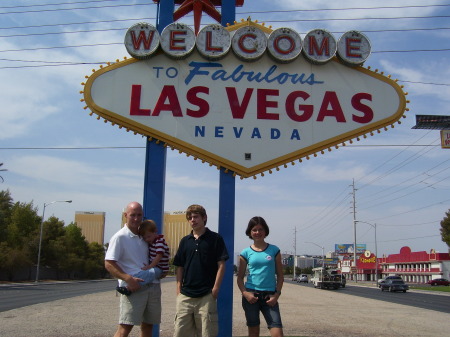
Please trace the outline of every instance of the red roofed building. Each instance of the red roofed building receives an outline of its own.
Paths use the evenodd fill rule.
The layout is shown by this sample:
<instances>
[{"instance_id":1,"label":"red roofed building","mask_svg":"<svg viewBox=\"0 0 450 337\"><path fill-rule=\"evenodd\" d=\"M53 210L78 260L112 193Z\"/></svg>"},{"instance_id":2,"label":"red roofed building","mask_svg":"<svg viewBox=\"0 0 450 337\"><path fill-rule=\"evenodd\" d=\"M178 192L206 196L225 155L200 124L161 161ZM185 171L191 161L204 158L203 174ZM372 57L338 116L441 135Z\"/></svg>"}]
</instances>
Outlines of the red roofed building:
<instances>
[{"instance_id":1,"label":"red roofed building","mask_svg":"<svg viewBox=\"0 0 450 337\"><path fill-rule=\"evenodd\" d=\"M450 278L450 253L438 253L432 248L428 254L426 251L412 252L410 248L406 246L401 248L399 254L392 254L386 257L379 258L378 262L381 267L382 277L393 275L401 276L405 282L416 283L425 283L432 279L441 278Z\"/></svg>"},{"instance_id":2,"label":"red roofed building","mask_svg":"<svg viewBox=\"0 0 450 337\"><path fill-rule=\"evenodd\" d=\"M373 281L377 279L395 275L402 277L405 282L410 283L426 283L430 280L438 278L443 278L450 279L450 253L438 253L432 248L429 253L425 251L412 252L410 248L406 246L401 248L399 254L392 254L378 258L372 253L367 251L358 258L356 262L357 267L356 270L358 281ZM348 280L354 280L354 276L353 260L349 258L339 262L339 268L342 274L346 275Z\"/></svg>"}]
</instances>

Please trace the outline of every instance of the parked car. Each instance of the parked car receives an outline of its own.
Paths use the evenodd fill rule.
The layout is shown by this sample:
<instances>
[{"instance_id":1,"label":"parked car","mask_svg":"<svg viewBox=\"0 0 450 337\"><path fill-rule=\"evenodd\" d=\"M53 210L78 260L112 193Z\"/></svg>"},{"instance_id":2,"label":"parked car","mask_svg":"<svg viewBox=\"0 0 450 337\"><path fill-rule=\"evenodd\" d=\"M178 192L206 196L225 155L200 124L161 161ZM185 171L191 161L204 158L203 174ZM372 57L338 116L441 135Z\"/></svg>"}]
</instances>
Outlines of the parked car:
<instances>
[{"instance_id":1,"label":"parked car","mask_svg":"<svg viewBox=\"0 0 450 337\"><path fill-rule=\"evenodd\" d=\"M408 289L409 291L409 286L401 279L388 279L380 285L381 291L389 290L391 292L401 291L405 293Z\"/></svg>"},{"instance_id":2,"label":"parked car","mask_svg":"<svg viewBox=\"0 0 450 337\"><path fill-rule=\"evenodd\" d=\"M438 285L449 286L450 284L450 283L447 279L441 278L437 279L434 279L427 282L429 284L432 286Z\"/></svg>"},{"instance_id":3,"label":"parked car","mask_svg":"<svg viewBox=\"0 0 450 337\"><path fill-rule=\"evenodd\" d=\"M382 286L380 285L384 283L388 280L404 280L399 276L388 276L384 278L378 280L377 283L379 288Z\"/></svg>"},{"instance_id":4,"label":"parked car","mask_svg":"<svg viewBox=\"0 0 450 337\"><path fill-rule=\"evenodd\" d=\"M297 279L297 283L306 283L310 282L308 280L308 276L305 274L301 274Z\"/></svg>"}]
</instances>

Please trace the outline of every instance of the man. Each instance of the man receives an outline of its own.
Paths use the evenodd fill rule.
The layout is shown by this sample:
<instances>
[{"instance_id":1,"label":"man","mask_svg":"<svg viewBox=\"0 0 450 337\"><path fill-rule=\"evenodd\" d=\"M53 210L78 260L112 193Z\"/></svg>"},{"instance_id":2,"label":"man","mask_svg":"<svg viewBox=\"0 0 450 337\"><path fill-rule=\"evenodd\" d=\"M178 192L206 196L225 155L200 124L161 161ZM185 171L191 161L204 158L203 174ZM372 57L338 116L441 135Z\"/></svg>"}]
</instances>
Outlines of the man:
<instances>
[{"instance_id":1,"label":"man","mask_svg":"<svg viewBox=\"0 0 450 337\"><path fill-rule=\"evenodd\" d=\"M114 337L125 337L129 335L134 325L141 325L141 337L152 337L153 324L159 324L161 321L161 292L159 280L147 285L141 287L139 283L142 279L131 276L142 270L140 269L149 263L149 250L148 245L138 234L138 230L143 218L143 210L141 205L137 202L132 202L128 204L124 215L127 221L124 227L120 230L111 238L105 258L105 267L110 274L119 279L119 286L127 288L131 293L129 296L121 295L120 302L120 310L119 325Z\"/></svg>"},{"instance_id":2,"label":"man","mask_svg":"<svg viewBox=\"0 0 450 337\"><path fill-rule=\"evenodd\" d=\"M218 333L217 299L225 271L225 262L229 257L223 238L217 233L213 232L206 227L207 217L205 209L199 205L190 205L186 212L186 217L192 228L192 233L181 239L179 247L173 263L177 267L176 271L177 293L176 313L174 337L215 337Z\"/></svg>"}]
</instances>

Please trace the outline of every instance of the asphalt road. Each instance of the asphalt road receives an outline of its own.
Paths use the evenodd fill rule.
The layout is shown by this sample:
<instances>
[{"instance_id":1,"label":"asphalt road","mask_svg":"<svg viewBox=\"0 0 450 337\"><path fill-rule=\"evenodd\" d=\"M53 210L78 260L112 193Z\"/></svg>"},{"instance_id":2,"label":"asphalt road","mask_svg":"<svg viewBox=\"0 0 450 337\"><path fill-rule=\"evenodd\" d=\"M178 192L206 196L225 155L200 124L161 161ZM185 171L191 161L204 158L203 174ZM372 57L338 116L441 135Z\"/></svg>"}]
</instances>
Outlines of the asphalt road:
<instances>
[{"instance_id":1,"label":"asphalt road","mask_svg":"<svg viewBox=\"0 0 450 337\"><path fill-rule=\"evenodd\" d=\"M75 297L95 293L113 290L116 286L117 280L100 280L98 281L68 282L50 282L22 284L0 285L0 312L39 303L43 303L61 299ZM347 287L337 290L315 289L318 291L337 291L343 294L362 297L370 299L378 300L446 313L450 313L450 300L449 296L439 295L434 292L423 292L409 291L406 293L399 292L395 293L381 292L378 288L352 284L348 282ZM312 287L312 284L299 284L289 281L285 281L301 287Z\"/></svg>"},{"instance_id":2,"label":"asphalt road","mask_svg":"<svg viewBox=\"0 0 450 337\"><path fill-rule=\"evenodd\" d=\"M335 290L314 289L313 287L286 282L280 300L285 336L332 337L346 337L350 336L367 337L393 336L400 337L428 337L448 335L448 308L450 296L426 294L427 308L442 297L444 301L444 309L427 310L413 305L395 304L401 300L418 298L415 291L405 293L382 293L377 289L351 285L343 289ZM67 284L51 284L0 286L0 304L22 302L21 306L27 301L50 301L51 295L62 299L25 306L0 312L0 337L98 337L113 336L117 325L119 295L114 291L115 281L98 281ZM176 285L173 277L167 277L161 286L162 290L163 312L160 328L160 337L172 337L176 302ZM242 296L235 286L233 292L233 309L232 336L247 336L247 329L241 304ZM139 328L132 330L130 337L139 337ZM263 323L260 336L267 336L268 332ZM384 296L382 300L370 299L371 295ZM84 295L78 296L81 291Z\"/></svg>"},{"instance_id":3,"label":"asphalt road","mask_svg":"<svg viewBox=\"0 0 450 337\"><path fill-rule=\"evenodd\" d=\"M405 293L401 292L397 292L391 293L387 291L383 292L378 288L374 286L365 286L364 282L359 284L347 283L347 287L336 290L316 289L318 291L337 291L347 295L357 296L376 300L405 305L424 309L437 311L445 313L450 313L450 298L447 293L440 294L434 291L420 291L410 290ZM306 284L302 283L296 285L306 287L313 287L312 283ZM295 283L291 281L287 281L293 284Z\"/></svg>"},{"instance_id":4,"label":"asphalt road","mask_svg":"<svg viewBox=\"0 0 450 337\"><path fill-rule=\"evenodd\" d=\"M80 296L88 294L113 290L117 285L117 280L101 280L99 281L71 282L48 282L13 284L4 284L0 285L0 312L35 304L48 302L56 300Z\"/></svg>"}]
</instances>

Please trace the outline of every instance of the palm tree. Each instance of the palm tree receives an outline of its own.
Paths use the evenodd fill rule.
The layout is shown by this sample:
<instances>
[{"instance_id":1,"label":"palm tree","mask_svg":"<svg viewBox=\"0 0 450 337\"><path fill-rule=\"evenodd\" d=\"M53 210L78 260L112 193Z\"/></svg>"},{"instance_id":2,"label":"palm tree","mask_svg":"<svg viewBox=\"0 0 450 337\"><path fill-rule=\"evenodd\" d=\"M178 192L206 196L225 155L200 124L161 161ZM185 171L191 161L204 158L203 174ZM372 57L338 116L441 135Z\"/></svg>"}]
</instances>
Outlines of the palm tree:
<instances>
[{"instance_id":1,"label":"palm tree","mask_svg":"<svg viewBox=\"0 0 450 337\"><path fill-rule=\"evenodd\" d=\"M1 181L4 182L4 180L2 176L0 176ZM7 171L7 169L0 169L0 171ZM0 163L0 167L3 166L3 163Z\"/></svg>"}]
</instances>

